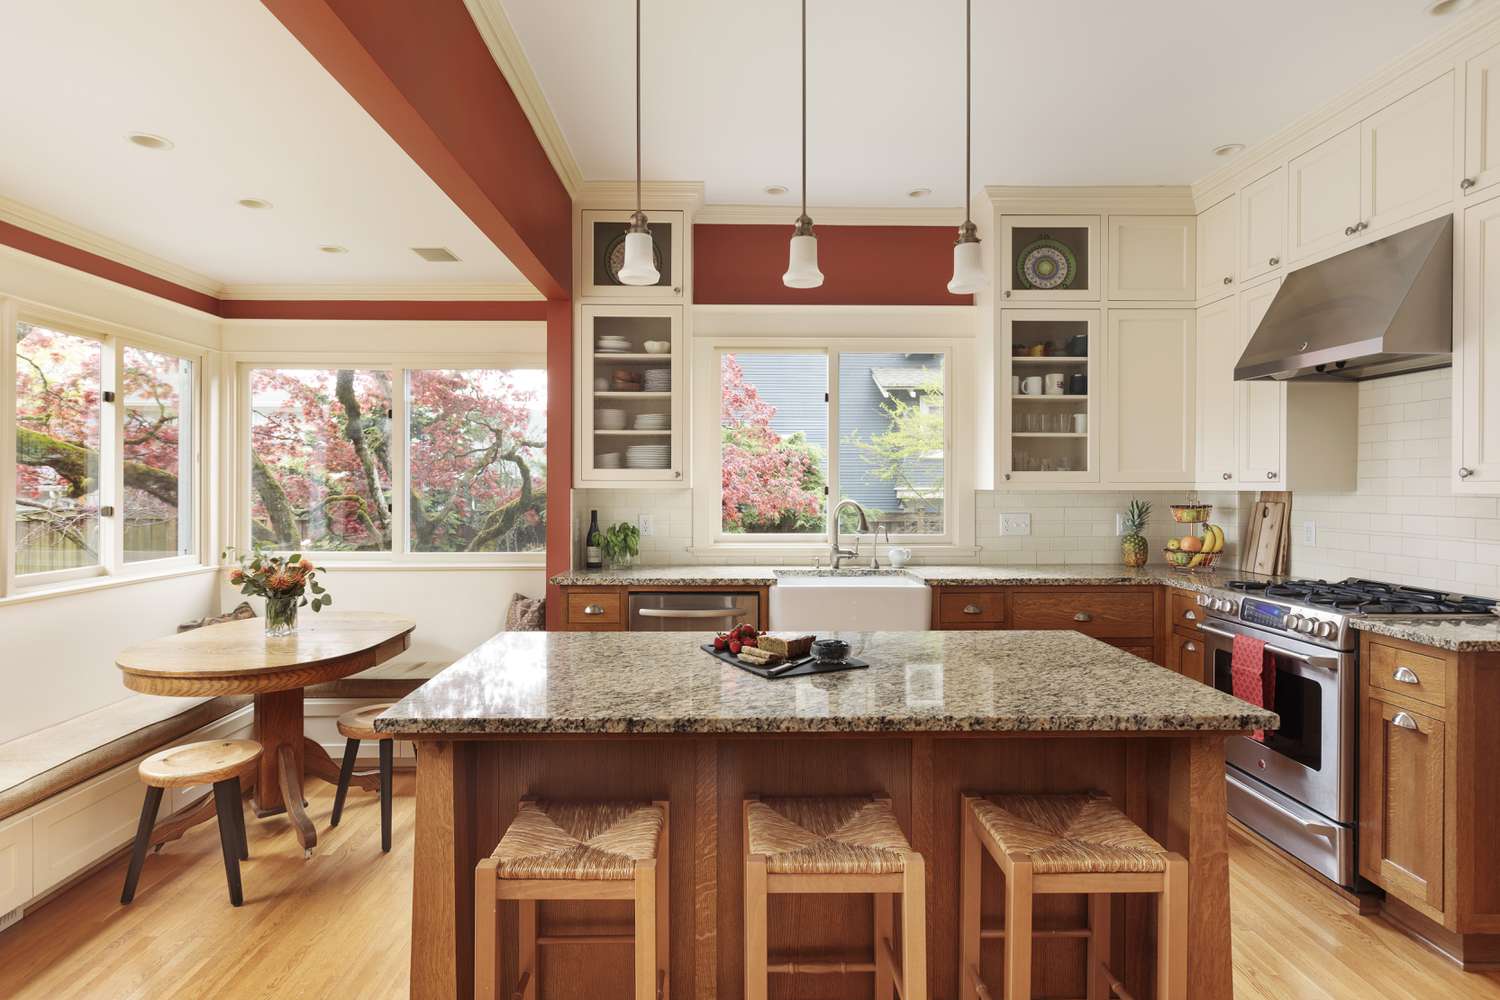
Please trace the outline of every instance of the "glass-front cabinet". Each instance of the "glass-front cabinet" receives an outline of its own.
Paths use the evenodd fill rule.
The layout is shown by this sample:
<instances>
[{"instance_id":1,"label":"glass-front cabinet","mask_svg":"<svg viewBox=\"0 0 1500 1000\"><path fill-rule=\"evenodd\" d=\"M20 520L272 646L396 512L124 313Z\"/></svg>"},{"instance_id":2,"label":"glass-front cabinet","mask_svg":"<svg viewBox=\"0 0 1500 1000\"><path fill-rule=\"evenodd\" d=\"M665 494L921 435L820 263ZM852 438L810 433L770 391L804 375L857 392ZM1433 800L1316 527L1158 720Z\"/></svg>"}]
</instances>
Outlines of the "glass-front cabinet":
<instances>
[{"instance_id":1,"label":"glass-front cabinet","mask_svg":"<svg viewBox=\"0 0 1500 1000\"><path fill-rule=\"evenodd\" d=\"M686 484L686 375L683 334L683 308L669 305L583 305L576 347L578 382L576 487Z\"/></svg>"},{"instance_id":2,"label":"glass-front cabinet","mask_svg":"<svg viewBox=\"0 0 1500 1000\"><path fill-rule=\"evenodd\" d=\"M999 286L1001 298L1009 302L1046 301L1050 302L1099 301L1105 281L1100 264L1100 215L1002 215L1000 222Z\"/></svg>"},{"instance_id":3,"label":"glass-front cabinet","mask_svg":"<svg viewBox=\"0 0 1500 1000\"><path fill-rule=\"evenodd\" d=\"M1100 335L1100 313L1096 310L1035 309L1002 311L998 364L1001 406L997 407L1000 449L998 460L1004 482L1011 485L1031 484L1094 483L1099 481L1097 423L1103 339Z\"/></svg>"},{"instance_id":4,"label":"glass-front cabinet","mask_svg":"<svg viewBox=\"0 0 1500 1000\"><path fill-rule=\"evenodd\" d=\"M579 295L583 298L642 300L681 302L684 296L685 217L682 211L651 211L647 212L659 278L655 285L639 286L626 285L619 280L618 273L624 261L624 244L632 213L627 210L585 210L580 213L580 246Z\"/></svg>"}]
</instances>

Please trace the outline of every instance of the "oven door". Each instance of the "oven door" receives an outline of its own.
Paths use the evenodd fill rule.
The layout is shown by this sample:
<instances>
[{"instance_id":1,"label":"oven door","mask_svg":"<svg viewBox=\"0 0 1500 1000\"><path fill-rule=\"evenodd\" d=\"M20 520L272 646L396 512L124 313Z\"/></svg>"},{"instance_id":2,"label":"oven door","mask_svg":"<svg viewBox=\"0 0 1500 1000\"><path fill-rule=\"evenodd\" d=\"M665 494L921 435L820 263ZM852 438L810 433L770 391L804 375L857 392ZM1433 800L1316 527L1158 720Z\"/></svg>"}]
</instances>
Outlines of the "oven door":
<instances>
[{"instance_id":1,"label":"oven door","mask_svg":"<svg viewBox=\"0 0 1500 1000\"><path fill-rule=\"evenodd\" d=\"M1356 685L1354 654L1330 650L1235 622L1212 619L1198 625L1205 638L1206 676L1218 690L1232 694L1232 649L1235 634L1265 640L1267 655L1274 663L1277 674L1273 707L1282 721L1278 730L1266 732L1264 742L1237 735L1226 742L1226 759L1232 766L1339 823L1354 823L1353 750Z\"/></svg>"}]
</instances>

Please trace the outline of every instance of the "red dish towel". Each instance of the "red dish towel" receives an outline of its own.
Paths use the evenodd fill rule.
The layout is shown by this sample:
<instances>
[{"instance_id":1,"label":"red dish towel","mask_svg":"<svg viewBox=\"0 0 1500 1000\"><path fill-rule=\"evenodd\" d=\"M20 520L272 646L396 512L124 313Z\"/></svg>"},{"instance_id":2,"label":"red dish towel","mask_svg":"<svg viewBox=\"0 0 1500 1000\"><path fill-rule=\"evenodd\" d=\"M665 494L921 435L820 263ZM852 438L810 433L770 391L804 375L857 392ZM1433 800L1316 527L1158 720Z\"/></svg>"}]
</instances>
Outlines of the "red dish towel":
<instances>
[{"instance_id":1,"label":"red dish towel","mask_svg":"<svg viewBox=\"0 0 1500 1000\"><path fill-rule=\"evenodd\" d=\"M1241 635L1233 639L1231 672L1232 676L1232 692L1234 696L1259 707L1266 708L1274 706L1276 669L1273 658L1267 655L1264 641ZM1264 730L1257 730L1251 735L1258 741L1264 741Z\"/></svg>"}]
</instances>

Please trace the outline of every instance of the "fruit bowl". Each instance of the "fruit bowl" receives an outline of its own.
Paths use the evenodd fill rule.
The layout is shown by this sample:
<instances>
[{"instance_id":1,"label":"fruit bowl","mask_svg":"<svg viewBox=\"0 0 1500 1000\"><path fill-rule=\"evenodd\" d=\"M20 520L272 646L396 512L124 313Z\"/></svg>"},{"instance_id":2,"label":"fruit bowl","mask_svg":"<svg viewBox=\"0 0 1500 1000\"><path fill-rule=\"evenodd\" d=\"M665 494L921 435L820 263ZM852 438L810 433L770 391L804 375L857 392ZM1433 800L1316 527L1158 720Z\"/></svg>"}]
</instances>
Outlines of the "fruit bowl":
<instances>
[{"instance_id":1,"label":"fruit bowl","mask_svg":"<svg viewBox=\"0 0 1500 1000\"><path fill-rule=\"evenodd\" d=\"M1207 521L1212 510L1212 505L1200 504L1175 504L1170 506L1173 520L1178 523L1186 523L1195 524Z\"/></svg>"},{"instance_id":2,"label":"fruit bowl","mask_svg":"<svg viewBox=\"0 0 1500 1000\"><path fill-rule=\"evenodd\" d=\"M1177 549L1167 549L1163 551L1167 562L1171 567L1192 570L1206 570L1212 567L1219 553L1202 551L1196 552L1190 552Z\"/></svg>"}]
</instances>

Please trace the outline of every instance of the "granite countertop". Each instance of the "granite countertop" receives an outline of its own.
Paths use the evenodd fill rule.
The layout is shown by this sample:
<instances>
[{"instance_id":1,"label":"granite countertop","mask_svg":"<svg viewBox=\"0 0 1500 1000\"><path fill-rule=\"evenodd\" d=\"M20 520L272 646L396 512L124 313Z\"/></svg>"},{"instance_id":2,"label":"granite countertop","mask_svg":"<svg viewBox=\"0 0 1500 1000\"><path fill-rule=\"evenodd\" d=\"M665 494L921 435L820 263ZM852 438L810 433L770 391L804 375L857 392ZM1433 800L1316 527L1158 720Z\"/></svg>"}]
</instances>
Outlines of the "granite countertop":
<instances>
[{"instance_id":1,"label":"granite countertop","mask_svg":"<svg viewBox=\"0 0 1500 1000\"><path fill-rule=\"evenodd\" d=\"M1356 629L1447 650L1461 652L1500 652L1500 616L1488 621L1480 619L1366 618L1355 616L1350 619L1351 626Z\"/></svg>"},{"instance_id":2,"label":"granite countertop","mask_svg":"<svg viewBox=\"0 0 1500 1000\"><path fill-rule=\"evenodd\" d=\"M471 734L909 732L1230 732L1277 726L1277 716L1094 639L1072 631L844 633L854 655L873 664L869 669L782 680L766 680L714 659L698 648L708 633L500 633L471 652L376 719L377 730L415 737Z\"/></svg>"}]
</instances>

